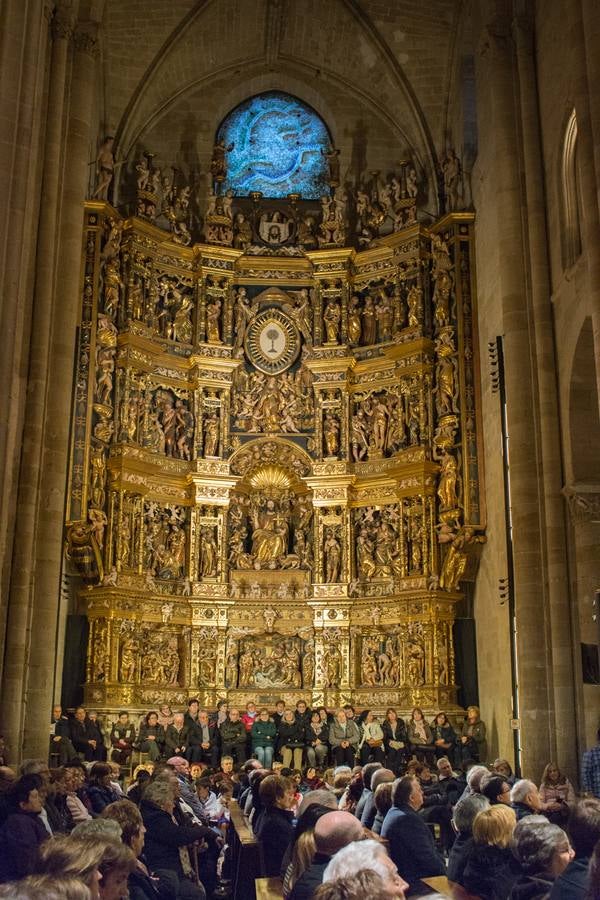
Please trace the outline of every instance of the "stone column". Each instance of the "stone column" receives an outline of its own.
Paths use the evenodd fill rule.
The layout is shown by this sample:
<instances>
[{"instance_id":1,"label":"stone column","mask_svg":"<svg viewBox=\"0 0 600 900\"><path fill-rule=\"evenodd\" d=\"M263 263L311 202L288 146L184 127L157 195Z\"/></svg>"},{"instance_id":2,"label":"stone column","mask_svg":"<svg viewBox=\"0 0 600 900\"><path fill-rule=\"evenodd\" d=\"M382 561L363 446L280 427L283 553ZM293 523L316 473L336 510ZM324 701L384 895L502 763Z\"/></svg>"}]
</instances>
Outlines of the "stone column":
<instances>
[{"instance_id":1,"label":"stone column","mask_svg":"<svg viewBox=\"0 0 600 900\"><path fill-rule=\"evenodd\" d=\"M587 260L588 288L596 360L600 360L600 100L598 96L598 79L600 75L600 65L597 40L600 33L600 12L594 0L581 0L580 4L567 4L566 8L570 21L569 41L573 43L572 58L579 64L573 79L578 131L578 175L581 181L583 243ZM600 365L596 364L597 396L600 404Z\"/></svg>"},{"instance_id":2,"label":"stone column","mask_svg":"<svg viewBox=\"0 0 600 900\"><path fill-rule=\"evenodd\" d=\"M564 501L561 492L563 481L554 341L543 179L544 175L541 147L541 135L535 67L532 21L523 17L513 21L513 34L516 48L519 89L521 134L526 201L523 215L527 238L529 279L528 304L531 311L530 337L531 353L535 363L536 404L538 408L541 467L540 496L542 535L541 553L545 570L548 618L551 635L551 677L554 705L554 731L556 738L556 757L567 770L576 772L578 755L576 743L573 738L576 703L573 660L573 638L571 620L570 588L567 567L567 550Z\"/></svg>"},{"instance_id":3,"label":"stone column","mask_svg":"<svg viewBox=\"0 0 600 900\"><path fill-rule=\"evenodd\" d=\"M2 118L2 134L0 142L0 247L0 332L3 338L3 349L0 358L0 383L3 387L4 411L0 421L0 673L6 660L2 650L7 612L16 511L17 481L26 403L28 348L30 334L35 253L38 225L42 155L40 151L41 131L45 113L46 62L49 42L49 24L53 3L24 4L18 0L6 0L2 6L2 26L0 30L0 114Z\"/></svg>"},{"instance_id":4,"label":"stone column","mask_svg":"<svg viewBox=\"0 0 600 900\"><path fill-rule=\"evenodd\" d=\"M55 679L62 675L56 668L57 651L64 641L64 621L60 629L60 578L63 544L63 522L74 346L80 301L79 294L83 216L81 205L87 187L95 75L96 24L79 25L74 32L69 108L67 112L66 175L59 199L53 177L56 148L52 143L59 131L55 119L49 124L50 158L47 170L48 201L60 207L59 230L53 235L54 224L49 213L42 239L50 245L53 236L56 243L55 258L48 273L57 284L39 291L40 315L49 333L47 344L41 336L32 345L32 362L37 398L34 410L31 468L21 488L15 549L20 558L14 560L17 577L11 586L10 615L6 653L11 677L3 712L14 748L29 756L44 756L47 752L47 713L52 703ZM49 97L55 115L61 114L61 88L59 83ZM64 72L64 48L56 49L57 73Z\"/></svg>"},{"instance_id":5,"label":"stone column","mask_svg":"<svg viewBox=\"0 0 600 900\"><path fill-rule=\"evenodd\" d=\"M486 112L486 126L481 133L480 153L486 164L486 176L494 181L495 209L486 215L496 234L497 264L488 259L488 277L497 278L495 292L502 311L502 326L505 342L507 412L511 451L510 466L520 700L524 770L536 776L555 749L552 681L549 677L550 655L547 649L551 641L546 578L540 534L544 526L539 470L541 461L538 451L541 439L537 429L539 418L531 353L530 314L526 287L529 275L524 255L522 149L519 138L518 107L514 99L519 86L515 79L515 53L510 31L510 20L496 18L497 5L489 1L482 10L488 24L483 30L477 62L478 107Z\"/></svg>"}]
</instances>

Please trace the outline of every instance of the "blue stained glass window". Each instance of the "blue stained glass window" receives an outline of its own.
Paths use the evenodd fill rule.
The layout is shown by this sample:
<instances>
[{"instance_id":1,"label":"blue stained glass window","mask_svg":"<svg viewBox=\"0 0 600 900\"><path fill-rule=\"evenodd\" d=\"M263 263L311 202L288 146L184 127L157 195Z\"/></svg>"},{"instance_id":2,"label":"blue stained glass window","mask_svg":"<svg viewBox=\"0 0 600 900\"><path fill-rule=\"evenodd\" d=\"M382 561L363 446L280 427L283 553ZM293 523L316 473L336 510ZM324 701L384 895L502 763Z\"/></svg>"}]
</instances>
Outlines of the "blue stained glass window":
<instances>
[{"instance_id":1,"label":"blue stained glass window","mask_svg":"<svg viewBox=\"0 0 600 900\"><path fill-rule=\"evenodd\" d=\"M224 140L227 147L233 144L233 149L226 154L227 175L222 189L231 189L236 196L246 196L252 191L261 191L266 198L282 198L293 192L300 193L304 199L316 199L328 192L327 178L328 170L327 161L321 152L329 148L330 138L326 125L314 110L297 98L282 92L271 91L250 98L230 112L219 128L218 138Z\"/></svg>"}]
</instances>

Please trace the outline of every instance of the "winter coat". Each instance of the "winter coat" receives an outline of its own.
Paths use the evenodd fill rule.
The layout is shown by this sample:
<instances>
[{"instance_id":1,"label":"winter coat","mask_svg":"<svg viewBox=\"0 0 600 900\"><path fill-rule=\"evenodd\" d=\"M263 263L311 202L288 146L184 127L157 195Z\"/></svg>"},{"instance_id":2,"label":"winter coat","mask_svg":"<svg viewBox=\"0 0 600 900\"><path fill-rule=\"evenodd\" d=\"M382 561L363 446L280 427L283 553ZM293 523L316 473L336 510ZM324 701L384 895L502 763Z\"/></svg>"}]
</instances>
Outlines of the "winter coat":
<instances>
[{"instance_id":1,"label":"winter coat","mask_svg":"<svg viewBox=\"0 0 600 900\"><path fill-rule=\"evenodd\" d=\"M251 733L252 749L268 747L274 747L277 734L277 730L274 722L270 720L264 722L258 718L252 726Z\"/></svg>"},{"instance_id":2,"label":"winter coat","mask_svg":"<svg viewBox=\"0 0 600 900\"><path fill-rule=\"evenodd\" d=\"M291 747L301 747L305 746L305 732L304 727L301 721L295 720L292 723L282 720L279 726L278 733L278 748Z\"/></svg>"},{"instance_id":3,"label":"winter coat","mask_svg":"<svg viewBox=\"0 0 600 900\"><path fill-rule=\"evenodd\" d=\"M329 743L333 749L341 745L342 741L348 741L355 750L360 742L360 733L357 724L349 718L346 722L346 731L344 732L342 727L336 718L332 723L329 730Z\"/></svg>"},{"instance_id":4,"label":"winter coat","mask_svg":"<svg viewBox=\"0 0 600 900\"><path fill-rule=\"evenodd\" d=\"M240 720L233 722L227 718L220 727L220 733L222 744L245 744L246 740L246 731L244 725Z\"/></svg>"},{"instance_id":5,"label":"winter coat","mask_svg":"<svg viewBox=\"0 0 600 900\"><path fill-rule=\"evenodd\" d=\"M463 875L462 884L468 893L476 895L484 900L507 900L513 887L520 875L520 867L510 848L502 848L494 846L483 846L474 843L466 864Z\"/></svg>"}]
</instances>

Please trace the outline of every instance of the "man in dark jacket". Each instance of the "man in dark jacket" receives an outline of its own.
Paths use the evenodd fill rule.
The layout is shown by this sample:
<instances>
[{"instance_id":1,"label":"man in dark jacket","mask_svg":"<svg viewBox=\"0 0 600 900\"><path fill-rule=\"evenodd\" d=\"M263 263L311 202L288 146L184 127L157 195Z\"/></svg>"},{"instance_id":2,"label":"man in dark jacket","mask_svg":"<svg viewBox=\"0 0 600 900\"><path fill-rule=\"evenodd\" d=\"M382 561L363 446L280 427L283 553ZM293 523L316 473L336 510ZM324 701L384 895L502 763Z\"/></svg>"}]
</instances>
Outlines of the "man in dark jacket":
<instances>
[{"instance_id":1,"label":"man in dark jacket","mask_svg":"<svg viewBox=\"0 0 600 900\"><path fill-rule=\"evenodd\" d=\"M482 794L474 794L457 803L453 816L453 824L457 835L449 854L447 873L448 880L462 885L463 874L473 847L473 839L472 830L473 822L477 814L490 806L489 801Z\"/></svg>"},{"instance_id":2,"label":"man in dark jacket","mask_svg":"<svg viewBox=\"0 0 600 900\"><path fill-rule=\"evenodd\" d=\"M228 719L225 720L220 727L221 751L222 756L230 755L236 760L238 765L243 765L246 759L246 739L247 741L246 729L240 719L239 709L234 708L229 711Z\"/></svg>"},{"instance_id":3,"label":"man in dark jacket","mask_svg":"<svg viewBox=\"0 0 600 900\"><path fill-rule=\"evenodd\" d=\"M218 763L218 733L215 724L209 721L209 715L207 710L199 710L197 722L189 728L188 737L188 749L186 756L189 762L204 762L215 769Z\"/></svg>"},{"instance_id":4,"label":"man in dark jacket","mask_svg":"<svg viewBox=\"0 0 600 900\"><path fill-rule=\"evenodd\" d=\"M363 782L363 790L354 811L355 816L361 821L364 808L367 803L372 796L371 781L374 774L377 770L383 768L381 763L377 762L366 763L362 768Z\"/></svg>"},{"instance_id":5,"label":"man in dark jacket","mask_svg":"<svg viewBox=\"0 0 600 900\"><path fill-rule=\"evenodd\" d=\"M135 726L129 720L129 715L127 711L121 711L118 716L118 720L112 724L110 736L110 741L113 748L112 755L112 759L120 765L126 765L128 759L132 752L136 737Z\"/></svg>"},{"instance_id":6,"label":"man in dark jacket","mask_svg":"<svg viewBox=\"0 0 600 900\"><path fill-rule=\"evenodd\" d=\"M289 900L309 900L322 882L324 871L333 856L341 849L354 841L362 839L363 831L361 824L352 813L341 811L333 811L320 817L317 821L314 828L314 836L316 851L311 864L295 883Z\"/></svg>"},{"instance_id":7,"label":"man in dark jacket","mask_svg":"<svg viewBox=\"0 0 600 900\"><path fill-rule=\"evenodd\" d=\"M75 717L70 722L71 741L75 749L78 753L83 753L86 761L94 761L98 759L97 752L97 739L92 735L87 717L86 710L82 707L78 707L75 713Z\"/></svg>"},{"instance_id":8,"label":"man in dark jacket","mask_svg":"<svg viewBox=\"0 0 600 900\"><path fill-rule=\"evenodd\" d=\"M187 753L188 749L188 739L190 728L184 721L184 715L181 713L175 713L173 717L173 723L167 726L165 734L165 756L170 757L175 755L188 757Z\"/></svg>"},{"instance_id":9,"label":"man in dark jacket","mask_svg":"<svg viewBox=\"0 0 600 900\"><path fill-rule=\"evenodd\" d=\"M58 765L62 767L67 762L76 757L76 752L70 737L69 719L63 715L61 706L56 704L53 708L51 722L49 755L58 754Z\"/></svg>"},{"instance_id":10,"label":"man in dark jacket","mask_svg":"<svg viewBox=\"0 0 600 900\"><path fill-rule=\"evenodd\" d=\"M590 798L578 802L571 808L567 827L567 831L575 853L575 857L554 883L550 896L550 900L580 900L586 895L589 863L596 844L600 839L600 799Z\"/></svg>"},{"instance_id":11,"label":"man in dark jacket","mask_svg":"<svg viewBox=\"0 0 600 900\"><path fill-rule=\"evenodd\" d=\"M368 764L363 769L363 780L364 778L364 769L371 765L379 767L371 773L369 793L362 808L361 823L367 829L372 829L377 811L375 804L375 791L380 784L387 783L392 783L395 779L394 772L390 769L381 768L379 764Z\"/></svg>"},{"instance_id":12,"label":"man in dark jacket","mask_svg":"<svg viewBox=\"0 0 600 900\"><path fill-rule=\"evenodd\" d=\"M423 791L417 779L411 776L405 776L397 781L394 787L392 798L393 805L385 816L380 836L389 842L389 853L403 877L409 884L411 893L421 892L420 879L446 874L445 863L435 846L431 831L418 813L423 804Z\"/></svg>"}]
</instances>

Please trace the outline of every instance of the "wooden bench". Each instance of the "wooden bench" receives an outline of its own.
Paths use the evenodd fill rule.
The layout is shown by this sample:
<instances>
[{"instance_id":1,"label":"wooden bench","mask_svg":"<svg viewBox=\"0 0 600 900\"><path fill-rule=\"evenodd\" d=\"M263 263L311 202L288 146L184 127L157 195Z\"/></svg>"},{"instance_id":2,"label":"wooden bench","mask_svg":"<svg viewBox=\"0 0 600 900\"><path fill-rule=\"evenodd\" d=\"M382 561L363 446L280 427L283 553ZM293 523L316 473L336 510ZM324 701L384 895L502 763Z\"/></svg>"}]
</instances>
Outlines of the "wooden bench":
<instances>
[{"instance_id":1,"label":"wooden bench","mask_svg":"<svg viewBox=\"0 0 600 900\"><path fill-rule=\"evenodd\" d=\"M236 801L231 801L229 806L230 816L227 839L231 854L232 892L236 900L257 900L258 896L255 884L256 879L269 882L273 879L263 879L264 868L262 848L248 824L239 805ZM260 897L282 896L282 894L265 894Z\"/></svg>"},{"instance_id":2,"label":"wooden bench","mask_svg":"<svg viewBox=\"0 0 600 900\"><path fill-rule=\"evenodd\" d=\"M434 876L426 878L422 878L421 881L430 887L433 891L446 897L453 897L453 892L451 884L446 876Z\"/></svg>"},{"instance_id":3,"label":"wooden bench","mask_svg":"<svg viewBox=\"0 0 600 900\"><path fill-rule=\"evenodd\" d=\"M255 886L256 900L281 900L283 897L283 883L281 878L277 877L271 877L267 878L257 878L255 881Z\"/></svg>"}]
</instances>

